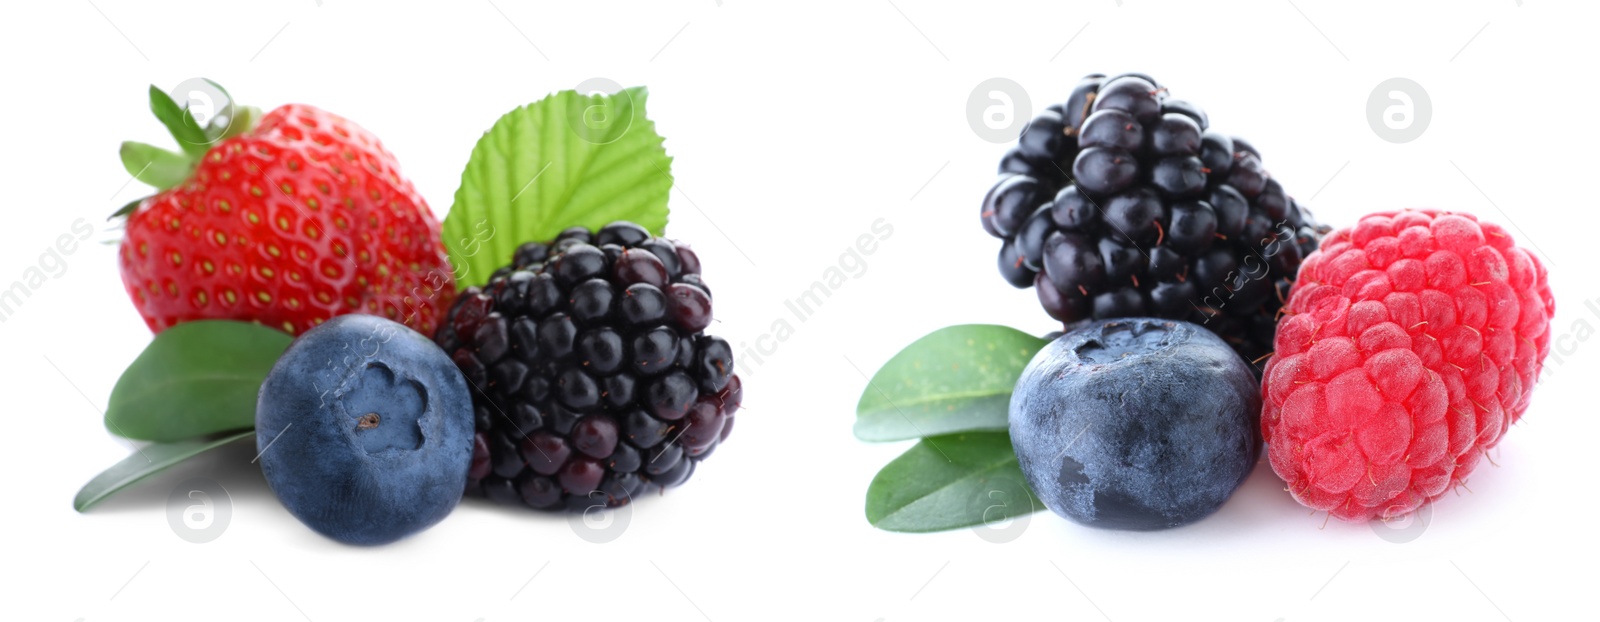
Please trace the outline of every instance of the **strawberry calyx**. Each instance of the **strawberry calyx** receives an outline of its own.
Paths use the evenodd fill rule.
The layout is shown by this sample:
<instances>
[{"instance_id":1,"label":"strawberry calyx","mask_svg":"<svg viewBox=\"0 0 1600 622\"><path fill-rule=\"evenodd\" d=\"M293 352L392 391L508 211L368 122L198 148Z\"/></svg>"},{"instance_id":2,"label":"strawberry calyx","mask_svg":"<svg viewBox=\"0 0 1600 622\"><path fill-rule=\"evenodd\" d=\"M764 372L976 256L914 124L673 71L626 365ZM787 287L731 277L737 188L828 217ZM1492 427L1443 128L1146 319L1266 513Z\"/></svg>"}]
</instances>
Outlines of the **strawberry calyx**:
<instances>
[{"instance_id":1,"label":"strawberry calyx","mask_svg":"<svg viewBox=\"0 0 1600 622\"><path fill-rule=\"evenodd\" d=\"M126 141L121 144L119 154L124 167L131 176L161 191L175 187L189 178L200 161L213 145L252 130L261 117L261 111L254 107L237 105L224 88L211 80L205 81L227 97L228 103L203 126L186 106L180 106L168 93L153 85L149 89L150 109L177 142L181 149L174 151L135 141ZM109 218L114 219L132 213L147 197L142 197L122 207Z\"/></svg>"}]
</instances>

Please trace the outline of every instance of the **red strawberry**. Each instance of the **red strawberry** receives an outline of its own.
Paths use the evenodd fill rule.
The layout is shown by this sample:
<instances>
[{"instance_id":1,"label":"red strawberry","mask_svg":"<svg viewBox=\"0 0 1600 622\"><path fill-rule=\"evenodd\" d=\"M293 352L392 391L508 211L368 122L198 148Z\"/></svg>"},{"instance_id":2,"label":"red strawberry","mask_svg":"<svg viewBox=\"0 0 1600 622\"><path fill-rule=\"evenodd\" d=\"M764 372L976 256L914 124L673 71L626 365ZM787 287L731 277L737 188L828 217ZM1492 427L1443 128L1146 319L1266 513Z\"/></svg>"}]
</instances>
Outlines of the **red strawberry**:
<instances>
[{"instance_id":1,"label":"red strawberry","mask_svg":"<svg viewBox=\"0 0 1600 622\"><path fill-rule=\"evenodd\" d=\"M163 191L140 201L128 216L119 259L124 283L138 310L155 333L190 319L252 320L296 335L336 315L358 312L387 317L431 336L455 293L454 280L440 236L440 224L377 138L348 120L310 106L293 104L272 110L253 127L254 109L231 107L204 131L161 90L151 87L152 108L184 147L183 155L125 142L122 159L131 172Z\"/></svg>"}]
</instances>

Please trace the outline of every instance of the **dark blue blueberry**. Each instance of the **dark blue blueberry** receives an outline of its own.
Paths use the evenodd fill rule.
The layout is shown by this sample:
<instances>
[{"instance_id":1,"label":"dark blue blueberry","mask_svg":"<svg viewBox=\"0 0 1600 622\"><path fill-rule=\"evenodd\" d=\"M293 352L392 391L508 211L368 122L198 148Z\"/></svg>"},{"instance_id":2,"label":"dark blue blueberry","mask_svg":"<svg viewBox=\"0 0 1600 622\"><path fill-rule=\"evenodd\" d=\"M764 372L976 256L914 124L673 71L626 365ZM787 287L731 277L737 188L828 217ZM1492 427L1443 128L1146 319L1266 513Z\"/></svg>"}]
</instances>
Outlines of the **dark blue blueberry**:
<instances>
[{"instance_id":1,"label":"dark blue blueberry","mask_svg":"<svg viewBox=\"0 0 1600 622\"><path fill-rule=\"evenodd\" d=\"M1056 513L1088 526L1116 529L1151 530L1182 526L1212 514L1245 480L1258 458L1259 387L1248 365L1225 342L1203 327L1177 321L1139 318L1092 322L1053 341L1034 357L1018 381L1010 405L1010 432L1022 470L1035 495Z\"/></svg>"},{"instance_id":2,"label":"dark blue blueberry","mask_svg":"<svg viewBox=\"0 0 1600 622\"><path fill-rule=\"evenodd\" d=\"M391 542L420 531L442 520L457 504L465 487L473 452L475 410L463 373L434 342L397 323L368 315L344 315L328 321L298 337L276 363L260 389L256 417L257 445L264 477L289 512L316 531L341 542L367 545Z\"/></svg>"}]
</instances>

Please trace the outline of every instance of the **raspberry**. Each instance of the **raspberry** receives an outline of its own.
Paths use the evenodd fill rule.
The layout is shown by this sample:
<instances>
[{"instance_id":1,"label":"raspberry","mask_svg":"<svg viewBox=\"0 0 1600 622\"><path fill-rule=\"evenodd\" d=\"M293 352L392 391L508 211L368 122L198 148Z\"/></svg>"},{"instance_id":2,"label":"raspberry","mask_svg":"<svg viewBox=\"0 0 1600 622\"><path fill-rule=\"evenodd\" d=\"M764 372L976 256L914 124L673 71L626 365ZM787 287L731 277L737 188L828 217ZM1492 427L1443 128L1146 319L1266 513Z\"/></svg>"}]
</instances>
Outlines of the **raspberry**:
<instances>
[{"instance_id":1,"label":"raspberry","mask_svg":"<svg viewBox=\"0 0 1600 622\"><path fill-rule=\"evenodd\" d=\"M476 438L466 489L500 502L553 510L619 506L646 492L678 486L727 437L742 399L742 384L733 371L732 351L725 340L702 333L711 321L711 296L701 280L699 259L687 246L656 237L636 224L618 221L593 233L580 227L564 231L551 243L530 242L516 249L512 263L496 271L485 288L468 288L456 301L435 339L473 385Z\"/></svg>"},{"instance_id":2,"label":"raspberry","mask_svg":"<svg viewBox=\"0 0 1600 622\"><path fill-rule=\"evenodd\" d=\"M1300 503L1346 520L1387 519L1410 513L1466 479L1484 454L1526 410L1550 343L1549 324L1555 310L1545 268L1498 226L1465 214L1428 210L1405 210L1373 214L1324 238L1322 249L1305 259L1275 337L1276 353L1264 373L1262 427L1271 465Z\"/></svg>"},{"instance_id":3,"label":"raspberry","mask_svg":"<svg viewBox=\"0 0 1600 622\"><path fill-rule=\"evenodd\" d=\"M1069 328L1088 319L1151 317L1186 320L1210 328L1249 362L1269 354L1277 314L1302 258L1314 251L1323 228L1262 167L1260 152L1243 140L1210 130L1207 115L1194 104L1167 98L1167 91L1148 76L1128 74L1108 78L1096 73L1081 80L1065 103L1052 105L1032 121L1000 165L1001 178L983 200L981 219L986 232L1005 241L999 251L999 271L1016 288L1034 287L1046 312Z\"/></svg>"}]
</instances>

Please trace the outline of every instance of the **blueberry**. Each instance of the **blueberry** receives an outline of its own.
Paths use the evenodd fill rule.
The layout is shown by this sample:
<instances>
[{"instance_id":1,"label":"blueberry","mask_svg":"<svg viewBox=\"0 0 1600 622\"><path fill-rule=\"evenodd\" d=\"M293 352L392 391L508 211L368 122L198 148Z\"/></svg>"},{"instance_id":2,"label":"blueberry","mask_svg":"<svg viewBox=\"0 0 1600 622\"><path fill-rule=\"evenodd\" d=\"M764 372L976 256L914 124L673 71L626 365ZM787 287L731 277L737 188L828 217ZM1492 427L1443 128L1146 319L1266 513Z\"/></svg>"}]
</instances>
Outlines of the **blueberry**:
<instances>
[{"instance_id":1,"label":"blueberry","mask_svg":"<svg viewBox=\"0 0 1600 622\"><path fill-rule=\"evenodd\" d=\"M1149 530L1178 527L1212 514L1246 479L1259 455L1260 390L1248 365L1223 340L1204 328L1184 322L1142 318L1092 322L1055 340L1035 356L1018 381L1010 405L1010 431L1023 474L1039 499L1056 513L1088 526L1116 529Z\"/></svg>"},{"instance_id":2,"label":"blueberry","mask_svg":"<svg viewBox=\"0 0 1600 622\"><path fill-rule=\"evenodd\" d=\"M344 315L328 321L298 337L276 363L259 391L256 418L257 446L265 479L290 513L317 532L343 543L369 545L391 542L420 531L442 520L458 503L466 486L474 449L474 411L466 380L447 354L425 337L395 322L368 315Z\"/></svg>"}]
</instances>

